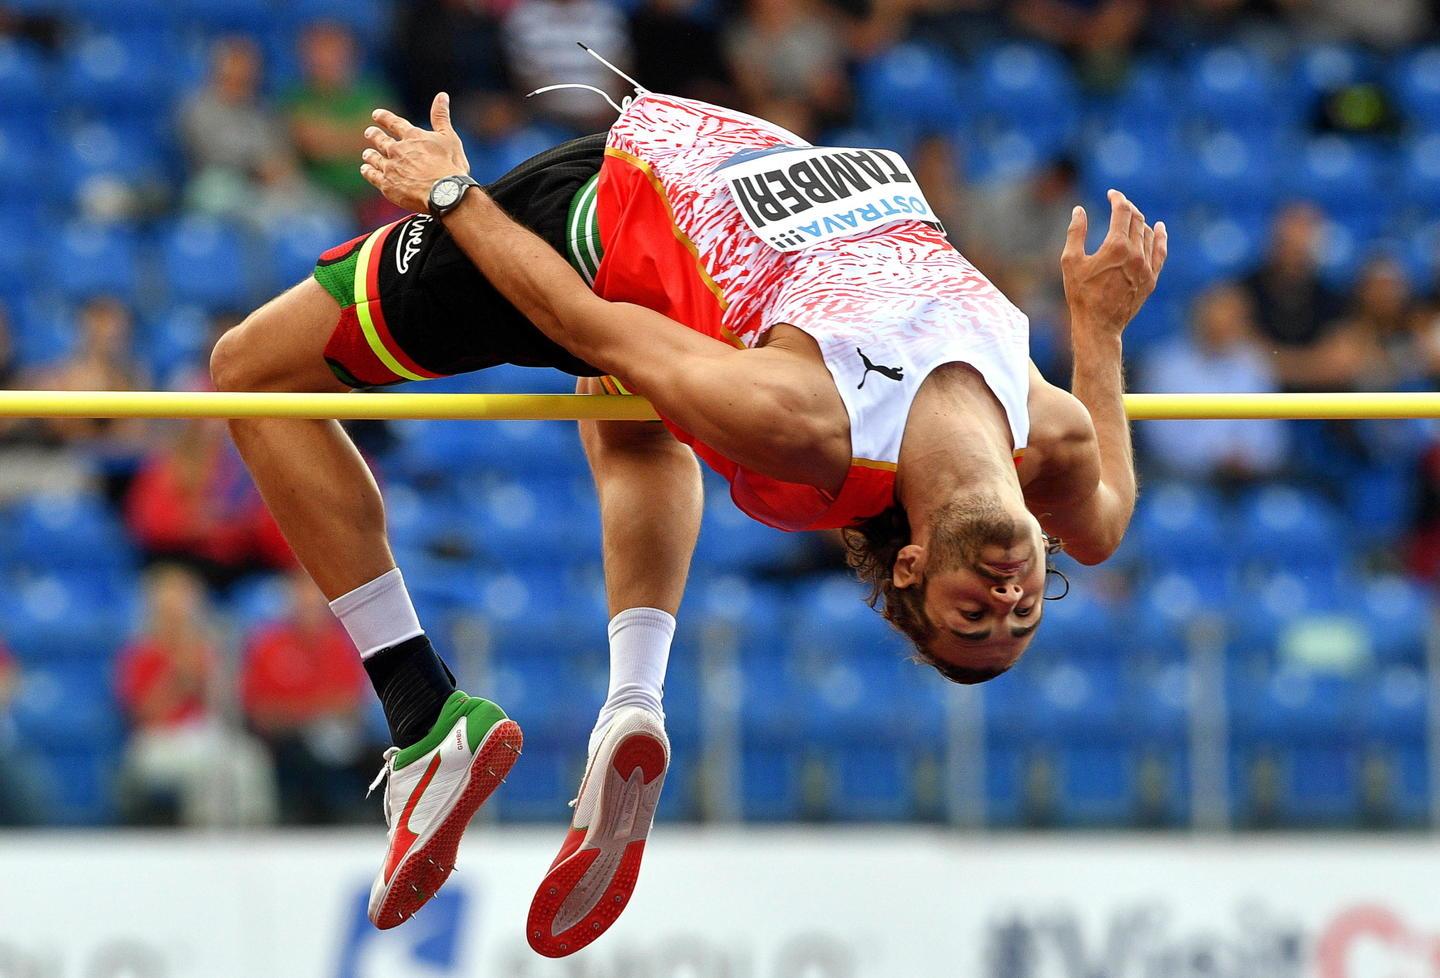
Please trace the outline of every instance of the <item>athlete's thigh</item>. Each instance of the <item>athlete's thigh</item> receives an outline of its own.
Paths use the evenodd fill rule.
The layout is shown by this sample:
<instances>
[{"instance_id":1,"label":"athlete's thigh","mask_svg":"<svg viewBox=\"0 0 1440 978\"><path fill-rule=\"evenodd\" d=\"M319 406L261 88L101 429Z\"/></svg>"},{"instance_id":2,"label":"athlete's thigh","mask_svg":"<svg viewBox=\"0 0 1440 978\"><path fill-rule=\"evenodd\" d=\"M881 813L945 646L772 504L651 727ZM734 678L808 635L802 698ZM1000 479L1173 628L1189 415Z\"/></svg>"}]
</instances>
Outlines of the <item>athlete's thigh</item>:
<instances>
[{"instance_id":1,"label":"athlete's thigh","mask_svg":"<svg viewBox=\"0 0 1440 978\"><path fill-rule=\"evenodd\" d=\"M324 352L339 320L341 309L335 300L312 276L266 303L221 337L211 358L212 376L221 390L265 390L317 392L348 390L326 362Z\"/></svg>"}]
</instances>

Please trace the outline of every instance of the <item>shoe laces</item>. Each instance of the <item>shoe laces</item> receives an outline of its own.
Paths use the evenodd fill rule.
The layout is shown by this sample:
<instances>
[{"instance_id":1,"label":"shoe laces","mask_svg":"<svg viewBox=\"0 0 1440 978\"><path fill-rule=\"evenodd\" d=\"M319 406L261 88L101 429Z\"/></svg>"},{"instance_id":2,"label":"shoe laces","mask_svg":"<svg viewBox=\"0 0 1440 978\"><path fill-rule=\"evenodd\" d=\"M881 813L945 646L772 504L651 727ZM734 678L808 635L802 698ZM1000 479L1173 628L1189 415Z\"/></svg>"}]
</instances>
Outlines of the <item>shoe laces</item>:
<instances>
[{"instance_id":1,"label":"shoe laces","mask_svg":"<svg viewBox=\"0 0 1440 978\"><path fill-rule=\"evenodd\" d=\"M382 783L386 785L386 798L388 803L388 779L393 770L392 760L399 752L399 748L392 746L384 750L382 767L367 789L366 798L370 797L376 789L380 787ZM387 803L385 812L388 825L390 818L389 807Z\"/></svg>"}]
</instances>

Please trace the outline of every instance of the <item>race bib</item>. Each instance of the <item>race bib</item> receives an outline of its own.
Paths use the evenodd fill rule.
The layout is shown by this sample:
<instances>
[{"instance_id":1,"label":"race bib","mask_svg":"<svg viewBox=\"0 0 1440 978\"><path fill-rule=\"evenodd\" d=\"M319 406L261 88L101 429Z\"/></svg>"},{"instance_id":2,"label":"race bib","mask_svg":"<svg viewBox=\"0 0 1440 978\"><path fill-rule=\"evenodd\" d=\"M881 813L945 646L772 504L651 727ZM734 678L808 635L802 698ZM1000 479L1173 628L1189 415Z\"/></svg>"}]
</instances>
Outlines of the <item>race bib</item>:
<instances>
[{"instance_id":1,"label":"race bib","mask_svg":"<svg viewBox=\"0 0 1440 978\"><path fill-rule=\"evenodd\" d=\"M781 147L738 154L714 169L724 179L748 226L767 244L781 252L792 252L868 232L895 222L909 220L940 223L903 158L889 150L822 147Z\"/></svg>"}]
</instances>

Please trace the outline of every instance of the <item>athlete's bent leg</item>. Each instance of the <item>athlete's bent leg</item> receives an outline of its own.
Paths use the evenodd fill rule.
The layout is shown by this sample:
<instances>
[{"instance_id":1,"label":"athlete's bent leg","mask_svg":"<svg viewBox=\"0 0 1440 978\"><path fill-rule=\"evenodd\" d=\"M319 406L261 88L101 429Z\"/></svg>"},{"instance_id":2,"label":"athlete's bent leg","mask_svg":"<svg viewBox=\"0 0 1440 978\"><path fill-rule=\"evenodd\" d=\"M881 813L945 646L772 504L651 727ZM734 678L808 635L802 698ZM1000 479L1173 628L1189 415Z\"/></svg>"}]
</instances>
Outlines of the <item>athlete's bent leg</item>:
<instances>
[{"instance_id":1,"label":"athlete's bent leg","mask_svg":"<svg viewBox=\"0 0 1440 978\"><path fill-rule=\"evenodd\" d=\"M606 582L610 614L610 687L591 739L587 770L575 804L575 814L562 849L536 892L526 924L530 946L546 956L565 956L589 944L613 923L630 900L669 761L669 745L664 729L661 696L668 654L702 515L702 484L696 458L658 423L581 422L582 440L594 475L601 508ZM581 381L580 393L598 393L596 381Z\"/></svg>"},{"instance_id":2,"label":"athlete's bent leg","mask_svg":"<svg viewBox=\"0 0 1440 978\"><path fill-rule=\"evenodd\" d=\"M382 701L396 746L387 751L379 782L386 779L385 808L390 835L386 856L370 893L369 916L379 928L393 927L412 916L449 877L462 833L473 815L509 772L521 748L520 728L492 703L460 692L421 628L387 543L382 499L369 468L337 421L245 418L231 422L232 436L262 495L301 562L327 597L363 656L365 667ZM218 389L233 391L345 391L324 360L324 351L340 317L340 304L312 278L267 304L221 338L212 355L212 375Z\"/></svg>"},{"instance_id":3,"label":"athlete's bent leg","mask_svg":"<svg viewBox=\"0 0 1440 978\"><path fill-rule=\"evenodd\" d=\"M384 511L380 493L368 466L336 420L240 419L230 421L230 432L261 494L300 561L330 601L381 576L395 566L386 538ZM342 310L334 298L311 277L268 303L221 337L211 356L211 373L217 389L225 391L343 392L349 388L335 377L322 356Z\"/></svg>"}]
</instances>

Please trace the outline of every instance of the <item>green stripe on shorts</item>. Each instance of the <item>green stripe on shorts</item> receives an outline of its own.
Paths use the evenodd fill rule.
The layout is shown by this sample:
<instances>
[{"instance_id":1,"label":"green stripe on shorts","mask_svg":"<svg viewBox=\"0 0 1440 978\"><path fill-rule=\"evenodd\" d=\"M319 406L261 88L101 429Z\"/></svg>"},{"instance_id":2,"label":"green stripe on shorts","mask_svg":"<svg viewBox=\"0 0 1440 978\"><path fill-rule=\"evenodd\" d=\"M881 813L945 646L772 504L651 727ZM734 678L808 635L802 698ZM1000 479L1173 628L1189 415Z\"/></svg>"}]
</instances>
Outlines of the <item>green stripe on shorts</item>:
<instances>
[{"instance_id":1,"label":"green stripe on shorts","mask_svg":"<svg viewBox=\"0 0 1440 978\"><path fill-rule=\"evenodd\" d=\"M566 257L588 284L593 286L602 255L598 222L597 190L599 174L597 173L578 190L572 199L567 216Z\"/></svg>"},{"instance_id":2,"label":"green stripe on shorts","mask_svg":"<svg viewBox=\"0 0 1440 978\"><path fill-rule=\"evenodd\" d=\"M316 280L337 302L343 308L348 308L356 304L355 285L355 272L362 248L363 242L355 247L347 256L335 262L327 264L317 264L313 273Z\"/></svg>"}]
</instances>

